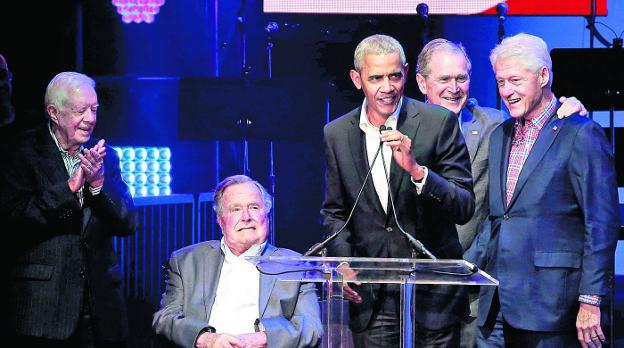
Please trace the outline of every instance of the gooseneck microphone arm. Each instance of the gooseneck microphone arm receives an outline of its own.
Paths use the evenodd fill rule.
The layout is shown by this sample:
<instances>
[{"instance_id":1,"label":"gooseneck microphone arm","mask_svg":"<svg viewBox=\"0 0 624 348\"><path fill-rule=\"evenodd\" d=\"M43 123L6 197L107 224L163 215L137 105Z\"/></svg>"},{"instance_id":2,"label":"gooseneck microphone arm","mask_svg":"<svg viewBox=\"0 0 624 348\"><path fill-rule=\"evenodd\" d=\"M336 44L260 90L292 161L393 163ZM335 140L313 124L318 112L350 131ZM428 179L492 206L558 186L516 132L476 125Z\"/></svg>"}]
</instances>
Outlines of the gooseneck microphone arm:
<instances>
[{"instance_id":1,"label":"gooseneck microphone arm","mask_svg":"<svg viewBox=\"0 0 624 348\"><path fill-rule=\"evenodd\" d=\"M422 243L404 230L400 224L397 217L392 190L390 184L389 172L388 172L383 152L381 152L382 163L383 163L385 177L388 185L388 192L389 196L394 219L399 229L409 242L416 251L430 259L435 260L437 259ZM380 132L383 130L391 130L390 126L389 128L384 127L384 129L380 128Z\"/></svg>"},{"instance_id":2,"label":"gooseneck microphone arm","mask_svg":"<svg viewBox=\"0 0 624 348\"><path fill-rule=\"evenodd\" d=\"M367 182L369 178L376 160L381 151L383 144L384 143L380 141L378 148L374 156L366 175L357 195L353 205L345 222L337 231L321 242L314 244L303 256L308 256L316 254L326 247L327 244L333 240L344 230L351 219ZM380 131L386 128L383 124L380 128ZM383 158L383 152L382 155Z\"/></svg>"}]
</instances>

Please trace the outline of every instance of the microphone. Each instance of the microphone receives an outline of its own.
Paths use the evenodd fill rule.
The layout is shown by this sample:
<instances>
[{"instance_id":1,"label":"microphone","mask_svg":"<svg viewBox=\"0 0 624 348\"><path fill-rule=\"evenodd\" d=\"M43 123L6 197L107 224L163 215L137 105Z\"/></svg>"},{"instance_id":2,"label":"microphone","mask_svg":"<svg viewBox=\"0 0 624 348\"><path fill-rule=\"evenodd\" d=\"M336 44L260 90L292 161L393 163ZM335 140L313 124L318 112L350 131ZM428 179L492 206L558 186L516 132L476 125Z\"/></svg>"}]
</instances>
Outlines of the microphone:
<instances>
[{"instance_id":1,"label":"microphone","mask_svg":"<svg viewBox=\"0 0 624 348\"><path fill-rule=\"evenodd\" d=\"M245 19L244 18L244 13L246 9L247 3L247 1L245 0L241 0L241 4L236 14L236 19L240 24L244 23Z\"/></svg>"},{"instance_id":2,"label":"microphone","mask_svg":"<svg viewBox=\"0 0 624 348\"><path fill-rule=\"evenodd\" d=\"M474 111L472 110L478 105L478 101L474 98L469 98L467 101L466 105L470 111Z\"/></svg>"},{"instance_id":3,"label":"microphone","mask_svg":"<svg viewBox=\"0 0 624 348\"><path fill-rule=\"evenodd\" d=\"M429 9L428 5L424 3L419 3L416 8L417 14L423 18L424 20L428 19L428 15Z\"/></svg>"},{"instance_id":4,"label":"microphone","mask_svg":"<svg viewBox=\"0 0 624 348\"><path fill-rule=\"evenodd\" d=\"M280 29L279 25L277 22L271 21L267 23L264 29L267 33L271 33L278 32Z\"/></svg>"},{"instance_id":5,"label":"microphone","mask_svg":"<svg viewBox=\"0 0 624 348\"><path fill-rule=\"evenodd\" d=\"M297 23L292 23L284 22L281 24L275 21L268 21L264 28L265 32L270 33L274 33L287 30L289 29L294 30L299 28L301 24Z\"/></svg>"},{"instance_id":6,"label":"microphone","mask_svg":"<svg viewBox=\"0 0 624 348\"><path fill-rule=\"evenodd\" d=\"M383 154L381 150L383 145L383 141L380 141L378 148L372 160L363 182L360 188L353 205L346 220L342 226L335 232L328 237L323 241L319 243L314 244L308 251L303 254L303 256L308 256L316 254L326 247L326 245L336 238L346 227L350 221L356 208L362 194L364 188L369 178L377 158L381 151L383 158ZM390 128L388 128L383 124L380 128L380 132L387 129L390 130ZM384 167L385 169L385 162Z\"/></svg>"},{"instance_id":7,"label":"microphone","mask_svg":"<svg viewBox=\"0 0 624 348\"><path fill-rule=\"evenodd\" d=\"M424 46L427 44L428 40L429 25L428 24L428 15L429 9L428 5L424 3L419 3L416 8L417 14L421 19L423 27L422 30L422 45Z\"/></svg>"},{"instance_id":8,"label":"microphone","mask_svg":"<svg viewBox=\"0 0 624 348\"><path fill-rule=\"evenodd\" d=\"M390 180L383 152L381 152L382 163L384 168L384 172L388 186L388 192L393 213L394 219L400 231L406 238L412 246L416 251L430 259L435 260L437 259L422 243L404 230L400 224L397 217L396 212L392 190L390 184ZM383 130L391 130L391 127L380 126L380 132Z\"/></svg>"},{"instance_id":9,"label":"microphone","mask_svg":"<svg viewBox=\"0 0 624 348\"><path fill-rule=\"evenodd\" d=\"M507 16L508 10L508 6L505 2L501 2L496 5L496 10L498 17L501 22L505 21L505 17Z\"/></svg>"}]
</instances>

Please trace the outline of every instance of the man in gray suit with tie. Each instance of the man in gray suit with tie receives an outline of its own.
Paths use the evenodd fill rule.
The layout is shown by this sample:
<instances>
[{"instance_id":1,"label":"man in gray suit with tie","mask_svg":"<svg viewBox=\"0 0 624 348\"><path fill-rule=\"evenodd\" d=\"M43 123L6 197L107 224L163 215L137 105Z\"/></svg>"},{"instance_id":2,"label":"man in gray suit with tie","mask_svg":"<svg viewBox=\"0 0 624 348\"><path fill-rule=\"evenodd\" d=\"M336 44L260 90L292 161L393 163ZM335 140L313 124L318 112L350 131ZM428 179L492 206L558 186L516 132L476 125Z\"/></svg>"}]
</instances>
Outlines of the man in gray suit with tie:
<instances>
[{"instance_id":1,"label":"man in gray suit with tie","mask_svg":"<svg viewBox=\"0 0 624 348\"><path fill-rule=\"evenodd\" d=\"M426 96L427 102L440 105L457 114L459 118L459 124L469 152L475 199L475 212L469 222L456 226L460 242L465 251L464 258L474 261L478 258L473 242L478 234L490 228L486 222L489 212L489 205L486 198L488 193L488 158L489 138L494 129L509 116L501 110L479 106L475 99L469 99L469 93L472 64L463 45L439 38L426 43L418 57L416 78L420 91ZM471 315L467 322L462 324L462 347L476 347L476 326L475 321L478 302L476 293L471 296ZM574 97L569 98L561 97L562 106L556 111L560 117L567 117L579 111L583 116L587 112L581 103Z\"/></svg>"},{"instance_id":2,"label":"man in gray suit with tie","mask_svg":"<svg viewBox=\"0 0 624 348\"><path fill-rule=\"evenodd\" d=\"M156 333L181 347L312 347L318 345L323 332L315 285L308 283L278 281L277 277L261 274L254 265L246 260L245 256L294 256L298 254L290 250L276 247L266 242L271 206L271 197L261 184L244 175L237 175L226 178L216 186L214 197L214 209L223 234L223 239L203 242L175 251L170 258L167 270L166 288L161 301L161 307L154 315L152 326Z\"/></svg>"}]
</instances>

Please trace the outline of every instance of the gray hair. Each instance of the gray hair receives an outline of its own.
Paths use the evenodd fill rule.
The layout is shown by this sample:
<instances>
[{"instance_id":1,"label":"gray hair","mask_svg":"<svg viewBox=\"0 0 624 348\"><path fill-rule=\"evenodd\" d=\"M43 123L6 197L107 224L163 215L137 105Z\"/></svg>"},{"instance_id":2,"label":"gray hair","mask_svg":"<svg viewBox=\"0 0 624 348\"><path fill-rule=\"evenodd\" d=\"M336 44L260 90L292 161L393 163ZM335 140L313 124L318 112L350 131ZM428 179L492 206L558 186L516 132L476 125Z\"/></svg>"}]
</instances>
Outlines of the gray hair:
<instances>
[{"instance_id":1,"label":"gray hair","mask_svg":"<svg viewBox=\"0 0 624 348\"><path fill-rule=\"evenodd\" d=\"M86 75L76 72L61 72L54 77L49 83L46 89L45 98L45 105L55 105L58 109L63 110L65 107L72 90L77 89L84 86L88 86L94 89L96 84L94 80Z\"/></svg>"},{"instance_id":2,"label":"gray hair","mask_svg":"<svg viewBox=\"0 0 624 348\"><path fill-rule=\"evenodd\" d=\"M472 67L471 60L470 60L464 47L461 43L455 43L442 38L438 38L427 43L423 48L418 56L416 69L416 73L425 76L430 74L429 64L434 53L440 51L462 55L466 60L467 64L468 74L470 75Z\"/></svg>"},{"instance_id":3,"label":"gray hair","mask_svg":"<svg viewBox=\"0 0 624 348\"><path fill-rule=\"evenodd\" d=\"M235 176L230 176L221 181L216 187L214 193L213 206L213 210L217 213L218 217L222 215L223 211L222 201L224 192L227 188L233 185L247 183L252 183L260 190L265 209L267 213L271 211L272 205L272 197L260 183L245 175L233 175Z\"/></svg>"},{"instance_id":4,"label":"gray hair","mask_svg":"<svg viewBox=\"0 0 624 348\"><path fill-rule=\"evenodd\" d=\"M552 66L552 62L546 42L542 39L536 36L524 33L522 33L506 38L491 51L489 59L494 70L496 62L501 59L512 59L520 64L530 71L537 73L543 66L549 70L550 76L548 83L548 87L552 86L553 77Z\"/></svg>"},{"instance_id":5,"label":"gray hair","mask_svg":"<svg viewBox=\"0 0 624 348\"><path fill-rule=\"evenodd\" d=\"M354 57L354 69L359 73L363 67L365 55L369 54L378 55L385 55L397 52L399 53L402 65L406 65L406 57L403 49L400 43L392 37L386 35L376 34L378 35L373 35L366 38L359 43L355 50Z\"/></svg>"}]
</instances>

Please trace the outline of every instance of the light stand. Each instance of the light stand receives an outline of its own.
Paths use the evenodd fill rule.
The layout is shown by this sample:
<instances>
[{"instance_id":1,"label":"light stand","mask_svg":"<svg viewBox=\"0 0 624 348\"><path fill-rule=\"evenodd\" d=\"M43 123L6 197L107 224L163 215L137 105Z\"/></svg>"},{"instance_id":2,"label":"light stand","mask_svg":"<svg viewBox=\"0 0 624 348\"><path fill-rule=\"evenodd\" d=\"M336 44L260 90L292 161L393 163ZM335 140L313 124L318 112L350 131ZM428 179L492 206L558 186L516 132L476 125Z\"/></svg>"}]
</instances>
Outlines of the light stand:
<instances>
[{"instance_id":1,"label":"light stand","mask_svg":"<svg viewBox=\"0 0 624 348\"><path fill-rule=\"evenodd\" d=\"M269 186L272 202L272 206L270 222L269 236L269 240L271 244L275 245L275 185L276 179L274 169L274 144L271 139L269 142L269 160L270 168L269 179L270 181ZM272 50L274 46L272 34L279 31L279 23L271 21L267 23L264 29L267 34L267 42L266 46L267 60L267 69L268 79L271 80L273 76L272 71Z\"/></svg>"},{"instance_id":2,"label":"light stand","mask_svg":"<svg viewBox=\"0 0 624 348\"><path fill-rule=\"evenodd\" d=\"M498 19L498 44L500 44L504 38L505 34L504 22L505 22L508 11L508 5L503 2L497 4L496 8ZM500 93L498 91L498 85L496 85L496 89L497 93L496 94L497 98L496 103L498 111L501 110L502 106Z\"/></svg>"}]
</instances>

